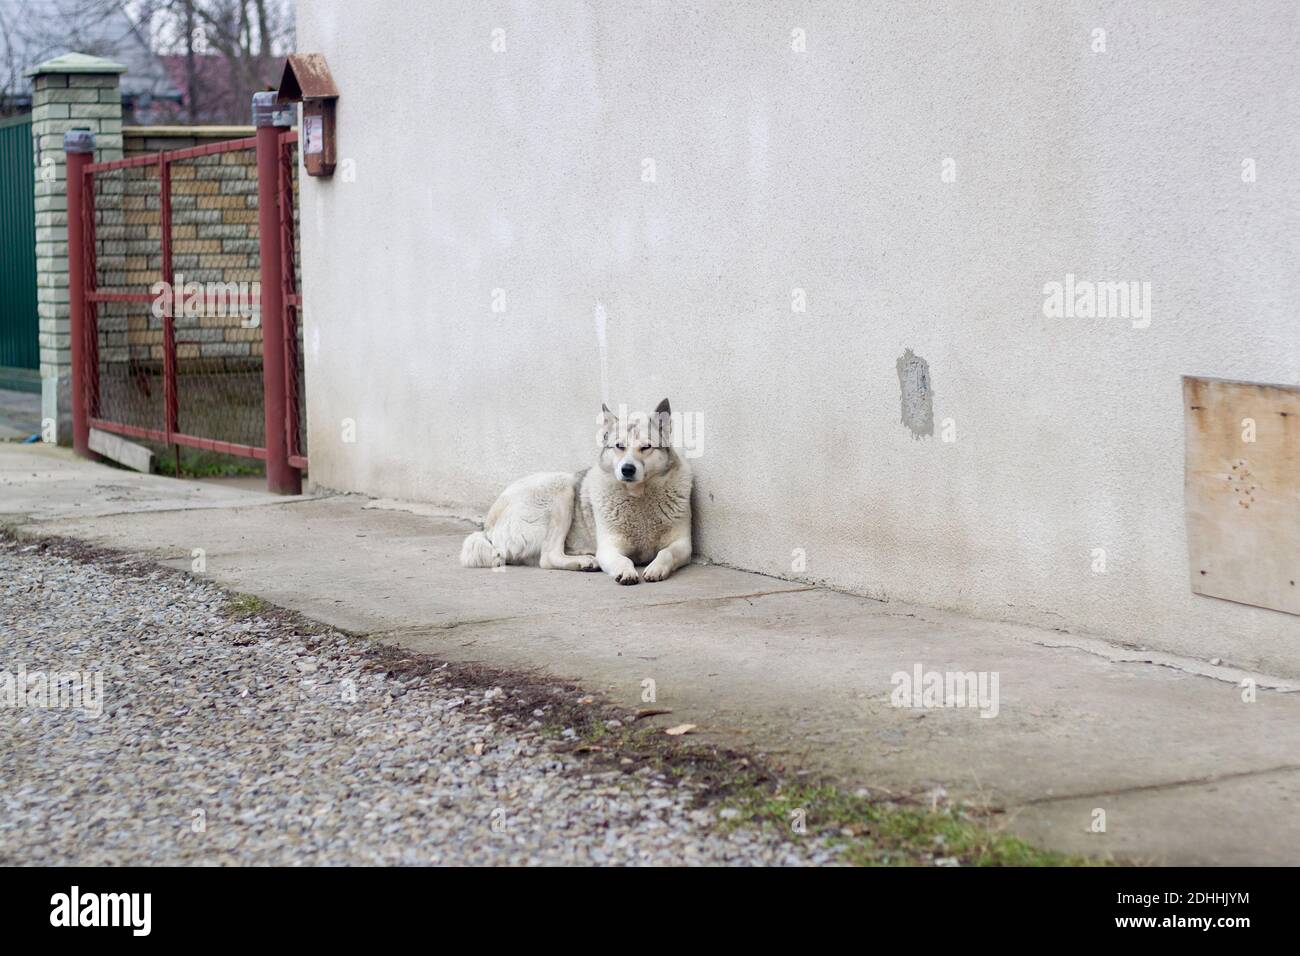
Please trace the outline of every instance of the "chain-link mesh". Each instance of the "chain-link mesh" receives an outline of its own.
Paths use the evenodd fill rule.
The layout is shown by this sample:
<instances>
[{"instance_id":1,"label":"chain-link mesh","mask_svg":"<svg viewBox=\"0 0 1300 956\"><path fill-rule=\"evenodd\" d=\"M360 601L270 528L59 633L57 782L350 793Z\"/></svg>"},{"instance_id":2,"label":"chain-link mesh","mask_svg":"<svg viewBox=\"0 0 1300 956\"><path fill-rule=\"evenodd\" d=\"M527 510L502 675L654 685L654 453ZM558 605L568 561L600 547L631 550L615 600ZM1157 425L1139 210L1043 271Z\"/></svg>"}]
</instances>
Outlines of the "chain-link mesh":
<instances>
[{"instance_id":1,"label":"chain-link mesh","mask_svg":"<svg viewBox=\"0 0 1300 956\"><path fill-rule=\"evenodd\" d=\"M136 427L160 430L165 429L163 321L148 302L101 302L94 305L98 350L98 402L92 402L92 411L98 418ZM148 293L161 276L159 167L152 164L110 170L94 175L95 215L95 242L93 250L96 288L102 292Z\"/></svg>"},{"instance_id":2,"label":"chain-link mesh","mask_svg":"<svg viewBox=\"0 0 1300 956\"><path fill-rule=\"evenodd\" d=\"M297 430L297 441L296 454L307 457L307 440L305 370L302 315L296 308L291 313L296 321L295 334L291 339L294 349L294 360L291 367L295 369L296 383L295 383Z\"/></svg>"},{"instance_id":3,"label":"chain-link mesh","mask_svg":"<svg viewBox=\"0 0 1300 956\"><path fill-rule=\"evenodd\" d=\"M289 407L291 421L296 420L291 453L307 456L305 369L302 311L300 307L292 306L286 309L286 321L293 324L286 335L287 367L293 376ZM299 205L297 201L299 170L297 144L289 143L282 146L281 163L290 173L288 194L281 199L292 208L291 227L284 239L284 254L292 262L292 290L301 294L301 257Z\"/></svg>"},{"instance_id":4,"label":"chain-link mesh","mask_svg":"<svg viewBox=\"0 0 1300 956\"><path fill-rule=\"evenodd\" d=\"M256 150L241 148L173 159L167 163L168 195L164 198L157 161L102 171L93 176L95 218L94 271L98 292L150 295L150 302L97 302L98 380L90 382L96 418L131 426L246 447L264 447L263 332L257 293L261 281ZM306 455L301 311L289 308L290 413L298 418L290 435L291 453ZM292 228L281 232L293 264L293 291L300 290L299 276L296 145L284 144L280 158L289 163L291 191L281 198L293 207ZM158 294L164 271L162 215L169 204L173 283ZM175 371L175 390L170 396L165 381L169 348ZM163 318L169 307L173 316L170 341Z\"/></svg>"},{"instance_id":5,"label":"chain-link mesh","mask_svg":"<svg viewBox=\"0 0 1300 956\"><path fill-rule=\"evenodd\" d=\"M255 293L260 277L256 155L253 149L239 149L171 162L172 264L178 290L186 292L174 318L178 401L178 430L185 434L243 445L264 446L262 363L262 334ZM188 292L203 292L203 301L192 307Z\"/></svg>"}]
</instances>

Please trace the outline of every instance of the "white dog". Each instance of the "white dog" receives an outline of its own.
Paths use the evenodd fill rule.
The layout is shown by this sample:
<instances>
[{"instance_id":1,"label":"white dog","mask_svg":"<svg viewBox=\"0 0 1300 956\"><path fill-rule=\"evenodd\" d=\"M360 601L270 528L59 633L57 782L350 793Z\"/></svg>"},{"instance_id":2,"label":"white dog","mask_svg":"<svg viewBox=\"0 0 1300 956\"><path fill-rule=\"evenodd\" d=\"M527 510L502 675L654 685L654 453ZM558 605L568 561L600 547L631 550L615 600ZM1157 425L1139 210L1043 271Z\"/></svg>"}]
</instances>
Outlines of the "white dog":
<instances>
[{"instance_id":1,"label":"white dog","mask_svg":"<svg viewBox=\"0 0 1300 956\"><path fill-rule=\"evenodd\" d=\"M511 484L494 503L484 520L484 530L469 535L462 544L461 563L467 567L497 567L506 564L536 564L545 569L603 570L621 584L661 581L689 562L692 553L690 500L692 481L689 465L672 447L669 401L665 399L651 416L633 414L623 423L603 405L598 467L574 473L537 473ZM639 575L635 564L647 565Z\"/></svg>"}]
</instances>

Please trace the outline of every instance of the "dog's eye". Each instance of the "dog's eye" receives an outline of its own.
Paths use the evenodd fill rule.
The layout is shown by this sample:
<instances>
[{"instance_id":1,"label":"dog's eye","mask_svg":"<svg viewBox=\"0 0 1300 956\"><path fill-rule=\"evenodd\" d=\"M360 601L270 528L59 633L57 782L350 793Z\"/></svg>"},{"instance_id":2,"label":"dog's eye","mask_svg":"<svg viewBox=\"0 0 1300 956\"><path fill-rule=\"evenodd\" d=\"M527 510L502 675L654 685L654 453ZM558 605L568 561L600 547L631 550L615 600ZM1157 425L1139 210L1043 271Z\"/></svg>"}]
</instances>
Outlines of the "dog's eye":
<instances>
[{"instance_id":1,"label":"dog's eye","mask_svg":"<svg viewBox=\"0 0 1300 956\"><path fill-rule=\"evenodd\" d=\"M652 445L649 444L641 445L639 450L643 453L650 451L652 449Z\"/></svg>"},{"instance_id":2,"label":"dog's eye","mask_svg":"<svg viewBox=\"0 0 1300 956\"><path fill-rule=\"evenodd\" d=\"M620 451L624 451L626 447L623 443L617 443L615 446L616 449Z\"/></svg>"}]
</instances>

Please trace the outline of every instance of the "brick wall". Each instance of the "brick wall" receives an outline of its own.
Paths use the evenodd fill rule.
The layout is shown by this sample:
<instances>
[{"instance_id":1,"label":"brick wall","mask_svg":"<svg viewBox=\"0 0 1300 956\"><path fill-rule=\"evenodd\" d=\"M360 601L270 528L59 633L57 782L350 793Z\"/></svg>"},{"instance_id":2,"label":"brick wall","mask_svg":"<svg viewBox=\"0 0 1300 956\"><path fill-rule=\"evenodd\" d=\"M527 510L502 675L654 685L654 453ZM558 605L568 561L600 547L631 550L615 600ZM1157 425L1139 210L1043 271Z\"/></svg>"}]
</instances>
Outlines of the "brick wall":
<instances>
[{"instance_id":1,"label":"brick wall","mask_svg":"<svg viewBox=\"0 0 1300 956\"><path fill-rule=\"evenodd\" d=\"M43 63L27 71L33 82L32 130L35 172L37 286L43 421L55 426L55 439L67 444L71 439L70 350L68 266L64 134L71 129L88 129L96 135L96 162L121 158L122 140L119 76L126 67L117 63L73 52Z\"/></svg>"},{"instance_id":2,"label":"brick wall","mask_svg":"<svg viewBox=\"0 0 1300 956\"><path fill-rule=\"evenodd\" d=\"M260 281L256 154L251 148L171 163L172 259L178 282L254 283ZM161 265L157 168L144 166L124 184L123 213L128 230L120 278L123 286L146 287L159 280ZM175 327L178 359L252 357L261 355L261 331L244 314L176 316ZM123 148L125 157L180 149L254 136L253 127L179 128L124 127ZM126 341L132 359L162 360L162 320L151 314L132 315ZM105 273L101 281L116 285L118 276Z\"/></svg>"}]
</instances>

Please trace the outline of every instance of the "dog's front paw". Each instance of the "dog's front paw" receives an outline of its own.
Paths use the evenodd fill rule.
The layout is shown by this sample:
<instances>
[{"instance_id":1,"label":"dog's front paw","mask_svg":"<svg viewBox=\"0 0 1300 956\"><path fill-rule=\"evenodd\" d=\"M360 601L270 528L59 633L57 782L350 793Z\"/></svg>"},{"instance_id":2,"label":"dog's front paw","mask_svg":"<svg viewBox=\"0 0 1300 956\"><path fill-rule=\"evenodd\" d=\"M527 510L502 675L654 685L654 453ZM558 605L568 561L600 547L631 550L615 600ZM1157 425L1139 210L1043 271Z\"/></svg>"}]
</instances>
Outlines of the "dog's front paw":
<instances>
[{"instance_id":1,"label":"dog's front paw","mask_svg":"<svg viewBox=\"0 0 1300 956\"><path fill-rule=\"evenodd\" d=\"M656 558L645 569L642 576L644 581L651 582L655 582L667 579L672 574L672 567L670 563L663 562Z\"/></svg>"},{"instance_id":2,"label":"dog's front paw","mask_svg":"<svg viewBox=\"0 0 1300 956\"><path fill-rule=\"evenodd\" d=\"M614 579L621 585L634 585L640 582L640 577L634 566L629 566L627 569L620 571L613 575Z\"/></svg>"},{"instance_id":3,"label":"dog's front paw","mask_svg":"<svg viewBox=\"0 0 1300 956\"><path fill-rule=\"evenodd\" d=\"M587 555L578 555L579 570L584 571L596 571L600 570L599 564L594 555Z\"/></svg>"}]
</instances>

